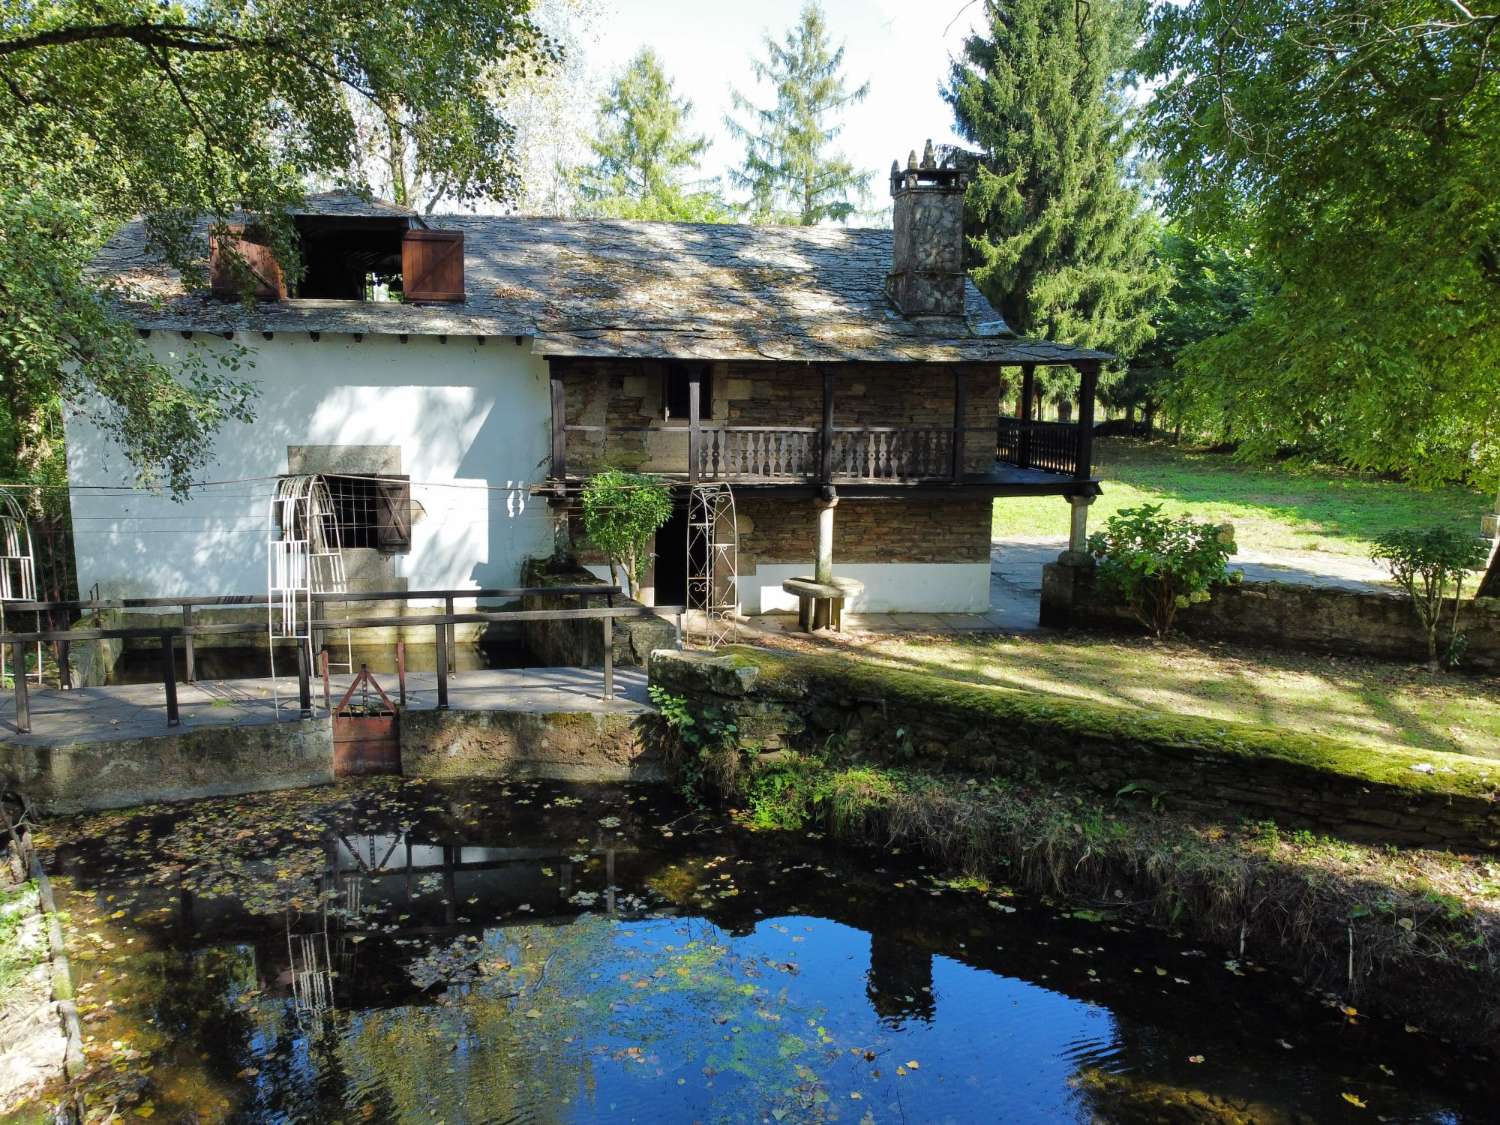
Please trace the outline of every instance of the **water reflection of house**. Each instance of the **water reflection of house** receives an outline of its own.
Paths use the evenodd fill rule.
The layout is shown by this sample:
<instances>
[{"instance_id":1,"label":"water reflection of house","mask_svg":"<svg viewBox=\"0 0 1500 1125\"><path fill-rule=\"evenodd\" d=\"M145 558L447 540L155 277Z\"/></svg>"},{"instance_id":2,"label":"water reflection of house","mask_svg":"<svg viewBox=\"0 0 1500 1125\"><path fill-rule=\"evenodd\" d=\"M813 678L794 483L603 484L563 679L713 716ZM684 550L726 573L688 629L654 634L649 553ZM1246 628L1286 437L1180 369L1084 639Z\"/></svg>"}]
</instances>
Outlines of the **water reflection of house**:
<instances>
[{"instance_id":1,"label":"water reflection of house","mask_svg":"<svg viewBox=\"0 0 1500 1125\"><path fill-rule=\"evenodd\" d=\"M895 1026L913 1018L930 1022L935 1016L935 999L933 991L933 953L876 930L871 933L869 970L867 976L866 993L871 1005L884 1022Z\"/></svg>"}]
</instances>

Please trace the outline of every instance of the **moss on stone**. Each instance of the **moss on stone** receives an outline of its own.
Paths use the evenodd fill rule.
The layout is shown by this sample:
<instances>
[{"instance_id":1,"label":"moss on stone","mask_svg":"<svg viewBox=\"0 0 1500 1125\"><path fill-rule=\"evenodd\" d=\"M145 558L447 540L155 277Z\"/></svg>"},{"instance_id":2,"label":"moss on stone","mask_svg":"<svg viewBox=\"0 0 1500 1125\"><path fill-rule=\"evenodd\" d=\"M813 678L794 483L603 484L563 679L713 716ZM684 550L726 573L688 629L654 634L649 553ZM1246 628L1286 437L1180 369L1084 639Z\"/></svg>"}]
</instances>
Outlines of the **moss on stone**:
<instances>
[{"instance_id":1,"label":"moss on stone","mask_svg":"<svg viewBox=\"0 0 1500 1125\"><path fill-rule=\"evenodd\" d=\"M1131 742L1238 760L1272 760L1300 769L1336 775L1339 779L1380 785L1423 796L1451 796L1495 800L1500 797L1500 770L1494 763L1451 753L1393 748L1378 750L1300 732L1189 716L1152 714L1078 700L1062 701L1013 689L970 684L930 674L901 670L839 656L778 653L740 646L726 652L732 659L758 667L757 692L769 695L800 694L812 685L847 698L877 700L932 712L958 713L1016 734L1029 729L1096 742Z\"/></svg>"}]
</instances>

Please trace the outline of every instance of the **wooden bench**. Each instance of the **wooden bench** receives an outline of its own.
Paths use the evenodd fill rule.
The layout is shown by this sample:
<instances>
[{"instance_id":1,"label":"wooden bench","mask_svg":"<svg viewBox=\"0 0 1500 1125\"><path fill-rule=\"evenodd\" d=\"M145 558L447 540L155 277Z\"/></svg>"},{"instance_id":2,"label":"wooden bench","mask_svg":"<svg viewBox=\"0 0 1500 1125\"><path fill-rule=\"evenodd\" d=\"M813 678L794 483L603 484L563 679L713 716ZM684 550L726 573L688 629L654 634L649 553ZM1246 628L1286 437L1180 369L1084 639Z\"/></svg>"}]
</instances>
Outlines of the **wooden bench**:
<instances>
[{"instance_id":1,"label":"wooden bench","mask_svg":"<svg viewBox=\"0 0 1500 1125\"><path fill-rule=\"evenodd\" d=\"M842 611L845 599L861 594L864 589L863 583L853 579L836 577L825 583L819 582L814 577L796 577L783 581L783 591L797 596L799 600L799 627L805 632L827 629L836 632L841 631Z\"/></svg>"}]
</instances>

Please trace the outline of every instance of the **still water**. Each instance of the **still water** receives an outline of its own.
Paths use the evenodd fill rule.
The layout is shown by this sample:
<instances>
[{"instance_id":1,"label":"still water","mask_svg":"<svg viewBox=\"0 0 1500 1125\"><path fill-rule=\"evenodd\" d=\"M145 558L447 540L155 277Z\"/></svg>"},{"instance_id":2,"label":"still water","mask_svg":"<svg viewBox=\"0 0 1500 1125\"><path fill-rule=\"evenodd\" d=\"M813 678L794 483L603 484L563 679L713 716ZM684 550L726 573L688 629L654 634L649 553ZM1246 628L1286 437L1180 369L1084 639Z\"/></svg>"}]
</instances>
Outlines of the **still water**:
<instances>
[{"instance_id":1,"label":"still water","mask_svg":"<svg viewBox=\"0 0 1500 1125\"><path fill-rule=\"evenodd\" d=\"M63 911L93 1073L86 1085L89 1116L204 1121L1163 1122L1496 1121L1493 1069L1415 1030L1367 1019L1239 957L974 881L956 880L900 851L839 848L819 836L753 833L716 814L694 813L663 787L521 783L451 786L385 778L353 785L99 815L51 824L43 839Z\"/></svg>"}]
</instances>

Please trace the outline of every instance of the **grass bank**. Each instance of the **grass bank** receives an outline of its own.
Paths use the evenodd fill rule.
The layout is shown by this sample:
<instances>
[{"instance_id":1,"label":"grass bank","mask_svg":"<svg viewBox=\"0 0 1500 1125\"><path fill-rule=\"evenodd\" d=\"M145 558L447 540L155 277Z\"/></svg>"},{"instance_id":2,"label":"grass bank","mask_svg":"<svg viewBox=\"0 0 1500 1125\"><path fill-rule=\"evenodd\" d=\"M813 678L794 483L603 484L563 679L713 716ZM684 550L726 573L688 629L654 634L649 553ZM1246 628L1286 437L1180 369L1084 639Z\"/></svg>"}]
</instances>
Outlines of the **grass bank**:
<instances>
[{"instance_id":1,"label":"grass bank","mask_svg":"<svg viewBox=\"0 0 1500 1125\"><path fill-rule=\"evenodd\" d=\"M1376 751L1391 747L1448 752L1500 760L1500 691L1495 680L1431 674L1419 667L1384 662L1197 643L1069 633L1055 636L894 635L845 641L848 661L932 674L960 682L1021 690L1061 703L1078 702L1104 704L1142 714L1182 715L1321 735ZM827 651L825 644L786 636L775 638L777 647L802 652Z\"/></svg>"},{"instance_id":2,"label":"grass bank","mask_svg":"<svg viewBox=\"0 0 1500 1125\"><path fill-rule=\"evenodd\" d=\"M1450 802L1493 803L1500 778L1492 764L1441 754L1430 772L1408 751L1369 753L1329 739L1176 716L1150 716L1094 703L1074 703L822 656L736 650L725 663L740 677L754 669L752 686L742 695L727 678L696 698L668 671L658 681L680 696L692 724L687 744L665 740L681 780L705 798L724 801L755 828L800 831L816 825L845 840L916 849L965 876L1063 899L1089 919L1122 916L1166 927L1222 949L1227 960L1248 958L1280 968L1352 1008L1370 1008L1489 1050L1500 1049L1500 1012L1489 999L1500 992L1500 865L1492 853L1458 854L1291 828L1300 803L1337 789L1370 806L1395 796L1394 808L1436 808ZM1285 818L1239 812L1235 801L1251 777L1287 781ZM1097 772L1116 768L1181 777L1170 793L1110 780L1101 792ZM766 720L777 710L795 710L805 721L766 751ZM1229 805L1215 814L1184 799L1228 776ZM1038 763L1082 744L1103 747L1048 766ZM1110 746L1129 763L1111 763Z\"/></svg>"},{"instance_id":3,"label":"grass bank","mask_svg":"<svg viewBox=\"0 0 1500 1125\"><path fill-rule=\"evenodd\" d=\"M1250 466L1227 455L1181 448L1162 441L1110 438L1095 441L1094 472L1103 482L1104 494L1090 509L1090 525L1097 527L1122 508L1160 502L1169 515L1191 515L1196 519L1234 523L1240 549L1259 551L1310 551L1367 560L1375 537L1388 529L1448 522L1478 530L1480 516L1491 510L1493 498L1463 488L1419 489L1405 484L1323 465ZM1067 536L1067 509L1057 498L999 499L994 506L993 534L997 538L1056 538Z\"/></svg>"}]
</instances>

